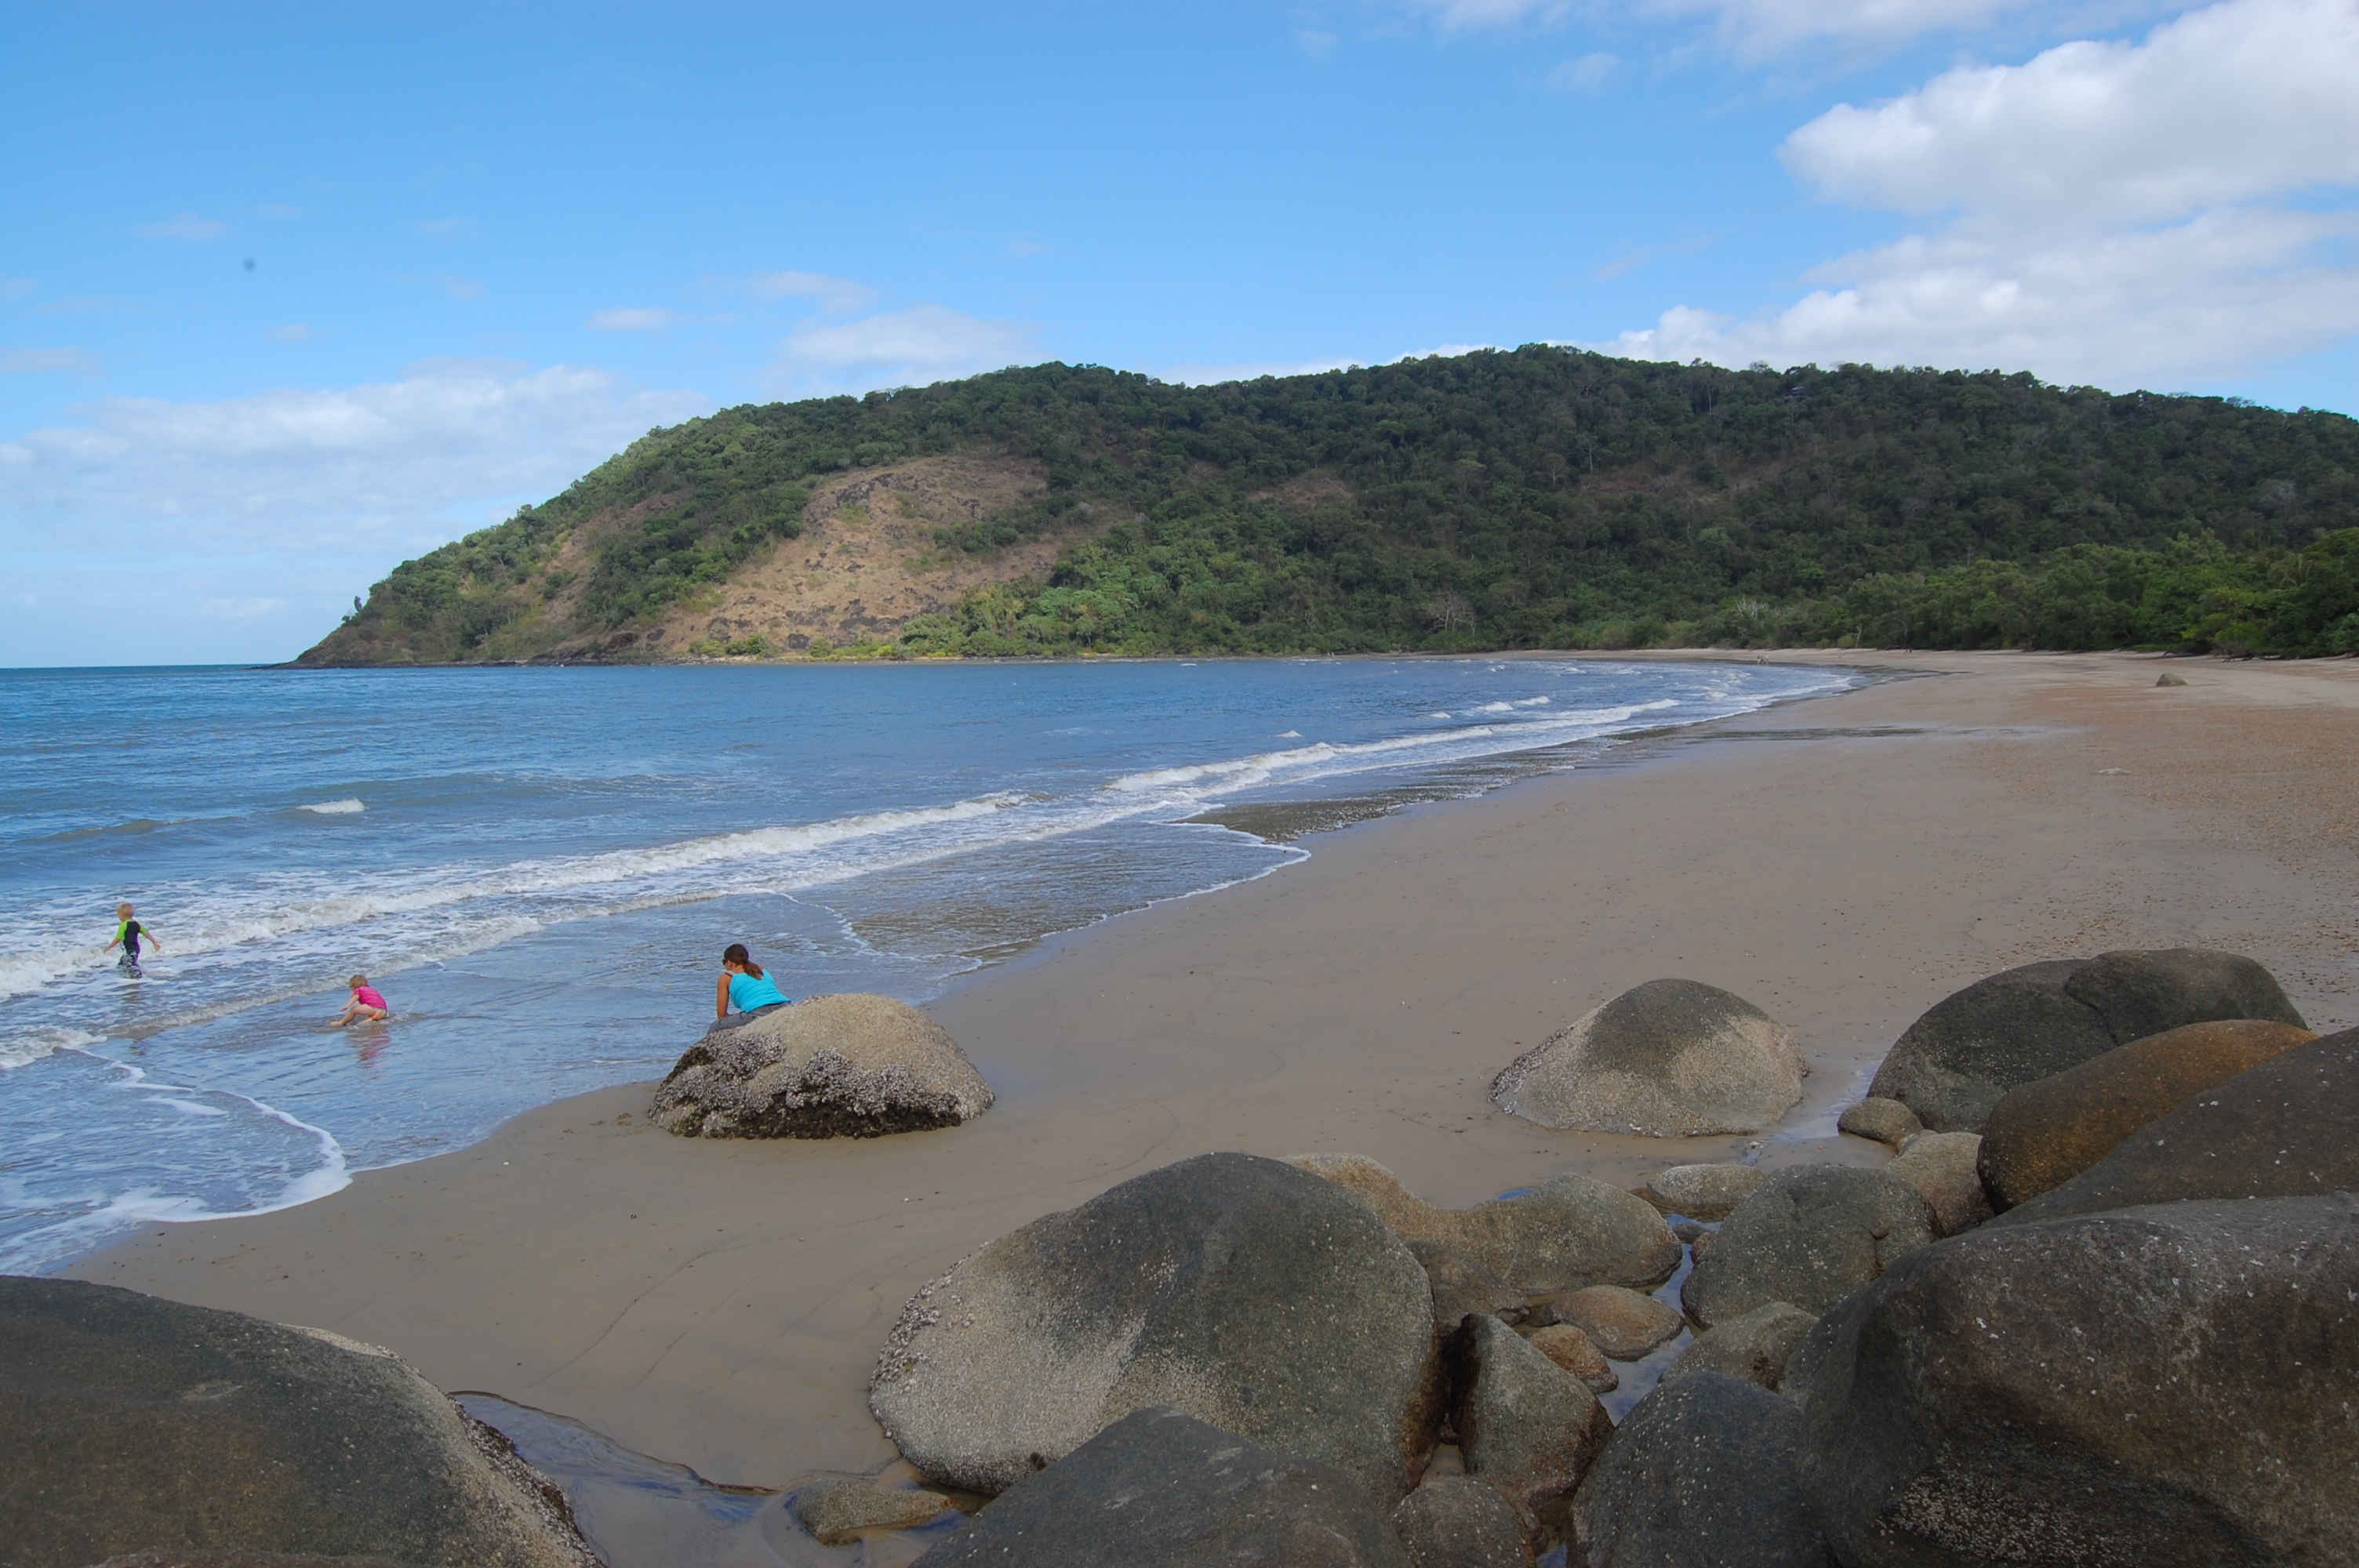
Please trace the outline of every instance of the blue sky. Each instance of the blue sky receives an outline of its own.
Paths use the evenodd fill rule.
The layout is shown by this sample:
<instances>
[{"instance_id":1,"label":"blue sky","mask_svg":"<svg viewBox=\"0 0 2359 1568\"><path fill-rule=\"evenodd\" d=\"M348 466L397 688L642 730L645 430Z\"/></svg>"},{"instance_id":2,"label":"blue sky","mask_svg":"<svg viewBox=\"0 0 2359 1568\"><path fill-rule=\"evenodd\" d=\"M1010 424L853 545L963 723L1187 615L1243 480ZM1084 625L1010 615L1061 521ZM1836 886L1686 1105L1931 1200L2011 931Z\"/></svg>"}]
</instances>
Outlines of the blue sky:
<instances>
[{"instance_id":1,"label":"blue sky","mask_svg":"<svg viewBox=\"0 0 2359 1568\"><path fill-rule=\"evenodd\" d=\"M730 404L922 382L1049 357L1196 380L1546 340L1655 358L1992 366L2111 387L2209 391L2359 413L2359 0L2046 5L2028 0L1352 0L1315 6L0 5L0 665L276 660L300 651L394 563L551 493L647 428Z\"/></svg>"}]
</instances>

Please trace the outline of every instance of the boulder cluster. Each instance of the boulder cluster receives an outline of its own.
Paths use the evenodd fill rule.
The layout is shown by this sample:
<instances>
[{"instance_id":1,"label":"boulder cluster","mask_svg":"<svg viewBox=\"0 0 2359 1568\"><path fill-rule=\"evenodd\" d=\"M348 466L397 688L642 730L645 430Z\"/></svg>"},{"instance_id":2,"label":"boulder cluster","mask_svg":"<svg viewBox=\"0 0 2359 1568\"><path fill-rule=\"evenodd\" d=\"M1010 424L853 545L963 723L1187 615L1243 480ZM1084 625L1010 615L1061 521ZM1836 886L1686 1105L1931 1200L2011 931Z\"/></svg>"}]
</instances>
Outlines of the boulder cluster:
<instances>
[{"instance_id":1,"label":"boulder cluster","mask_svg":"<svg viewBox=\"0 0 2359 1568\"><path fill-rule=\"evenodd\" d=\"M1493 1568L1562 1547L1568 1566L2359 1563L2359 1031L2316 1038L2260 966L2225 954L2124 952L1997 974L1941 1002L1901 1037L1844 1130L1895 1146L1886 1166L1676 1164L1628 1193L1573 1173L1465 1210L1430 1206L1364 1157L1206 1154L1149 1173L986 1244L911 1300L877 1363L871 1408L928 1481L994 1498L925 1554L924 1564L1257 1563L1274 1568ZM1738 1000L1688 982L1658 982L1609 1004L1502 1074L1496 1092L1520 1114L1650 1133L1776 1118L1791 1105L1793 1039ZM1600 1397L1627 1383L1647 1390L1617 1423Z\"/></svg>"}]
</instances>

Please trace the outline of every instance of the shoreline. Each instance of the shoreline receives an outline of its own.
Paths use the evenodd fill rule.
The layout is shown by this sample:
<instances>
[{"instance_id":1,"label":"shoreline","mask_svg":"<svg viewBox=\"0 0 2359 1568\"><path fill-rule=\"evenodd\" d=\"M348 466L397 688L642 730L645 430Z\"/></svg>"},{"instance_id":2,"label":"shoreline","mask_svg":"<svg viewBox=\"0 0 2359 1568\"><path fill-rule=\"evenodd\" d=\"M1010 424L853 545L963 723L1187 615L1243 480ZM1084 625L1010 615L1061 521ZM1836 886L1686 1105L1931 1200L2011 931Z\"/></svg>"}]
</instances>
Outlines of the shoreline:
<instances>
[{"instance_id":1,"label":"shoreline","mask_svg":"<svg viewBox=\"0 0 2359 1568\"><path fill-rule=\"evenodd\" d=\"M144 1229L64 1272L386 1344L447 1390L486 1392L557 1414L723 1483L777 1487L810 1473L875 1470L894 1458L864 1408L867 1367L908 1294L988 1238L1146 1169L1210 1149L1366 1153L1428 1200L1458 1206L1571 1168L1626 1184L1664 1164L1745 1156L1751 1139L1633 1140L1554 1132L1499 1114L1483 1089L1517 1051L1633 983L1680 973L1736 990L1797 1030L1813 1070L1802 1105L1760 1139L1762 1163L1887 1157L1831 1126L1902 1027L1960 984L2011 964L2123 946L2223 946L2259 957L2319 1029L2354 1022L2352 910L2359 819L2339 783L2359 753L2359 667L2344 661L2210 666L2183 688L2154 691L2155 656L1853 653L1781 653L1778 661L1912 673L1705 725L1473 799L1412 807L1331 834L1285 877L1266 876L1093 923L958 984L928 1008L1000 1090L1000 1106L964 1129L852 1143L701 1143L645 1126L646 1085L603 1089L526 1112L469 1149L362 1174L332 1196L257 1217ZM1729 657L1657 651L1612 658Z\"/></svg>"}]
</instances>

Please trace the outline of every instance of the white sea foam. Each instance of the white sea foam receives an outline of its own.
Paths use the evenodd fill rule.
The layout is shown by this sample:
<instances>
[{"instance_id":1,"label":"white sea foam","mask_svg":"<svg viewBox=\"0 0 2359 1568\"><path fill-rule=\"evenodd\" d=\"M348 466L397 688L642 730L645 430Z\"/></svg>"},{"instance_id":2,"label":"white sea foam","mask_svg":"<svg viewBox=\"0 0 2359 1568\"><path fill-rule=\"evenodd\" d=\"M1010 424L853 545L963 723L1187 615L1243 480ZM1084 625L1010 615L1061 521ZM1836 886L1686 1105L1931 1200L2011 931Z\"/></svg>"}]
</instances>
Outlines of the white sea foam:
<instances>
[{"instance_id":1,"label":"white sea foam","mask_svg":"<svg viewBox=\"0 0 2359 1568\"><path fill-rule=\"evenodd\" d=\"M299 806L297 809L309 813L323 816L337 816L360 814L365 810L365 804L356 797Z\"/></svg>"},{"instance_id":2,"label":"white sea foam","mask_svg":"<svg viewBox=\"0 0 2359 1568\"><path fill-rule=\"evenodd\" d=\"M102 1043L103 1036L82 1030L55 1025L37 1025L0 1039L0 1071L14 1070L51 1055L59 1051L81 1049Z\"/></svg>"}]
</instances>

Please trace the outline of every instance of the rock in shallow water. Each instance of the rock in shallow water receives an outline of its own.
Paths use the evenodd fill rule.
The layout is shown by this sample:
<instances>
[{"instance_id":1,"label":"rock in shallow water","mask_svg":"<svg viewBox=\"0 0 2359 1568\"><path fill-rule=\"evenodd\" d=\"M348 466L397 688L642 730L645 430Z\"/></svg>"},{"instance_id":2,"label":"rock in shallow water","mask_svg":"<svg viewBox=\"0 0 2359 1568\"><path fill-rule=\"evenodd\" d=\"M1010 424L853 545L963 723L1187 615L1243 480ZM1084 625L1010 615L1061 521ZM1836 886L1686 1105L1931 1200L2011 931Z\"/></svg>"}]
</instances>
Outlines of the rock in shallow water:
<instances>
[{"instance_id":1,"label":"rock in shallow water","mask_svg":"<svg viewBox=\"0 0 2359 1568\"><path fill-rule=\"evenodd\" d=\"M1775 1302L1787 1302L1808 1312L1822 1312L1884 1272L1895 1258L1933 1241L1931 1210L1913 1185L1886 1172L1815 1164L1777 1171L1723 1224L1708 1249L1699 1249L1696 1264L1682 1288L1682 1301L1690 1317L1707 1328Z\"/></svg>"},{"instance_id":2,"label":"rock in shallow water","mask_svg":"<svg viewBox=\"0 0 2359 1568\"><path fill-rule=\"evenodd\" d=\"M797 1521L823 1545L847 1544L869 1531L907 1530L932 1522L950 1503L941 1495L923 1489L883 1487L866 1480L847 1479L815 1482L797 1491L790 1508Z\"/></svg>"},{"instance_id":3,"label":"rock in shallow water","mask_svg":"<svg viewBox=\"0 0 2359 1568\"><path fill-rule=\"evenodd\" d=\"M1650 1289L1670 1277L1681 1260L1681 1249L1656 1208L1640 1198L1579 1173L1561 1173L1531 1191L1456 1210L1440 1208L1411 1195L1382 1164L1355 1154L1295 1155L1289 1162L1341 1186L1364 1203L1405 1240L1440 1242L1468 1263L1533 1299L1603 1282Z\"/></svg>"},{"instance_id":4,"label":"rock in shallow water","mask_svg":"<svg viewBox=\"0 0 2359 1568\"><path fill-rule=\"evenodd\" d=\"M1648 1179L1644 1195L1658 1209L1702 1222L1722 1220L1760 1184L1764 1175L1757 1168L1734 1163L1703 1163L1671 1167Z\"/></svg>"},{"instance_id":5,"label":"rock in shallow water","mask_svg":"<svg viewBox=\"0 0 2359 1568\"><path fill-rule=\"evenodd\" d=\"M993 1103L993 1091L948 1034L919 1011L890 998L859 992L810 998L733 1029L711 1033L685 1053L657 1090L649 1113L659 1125L682 1136L768 1138L869 1137L959 1125L978 1116Z\"/></svg>"},{"instance_id":6,"label":"rock in shallow water","mask_svg":"<svg viewBox=\"0 0 2359 1568\"><path fill-rule=\"evenodd\" d=\"M1662 1375L1665 1384L1705 1371L1736 1377L1773 1390L1781 1387L1795 1351L1819 1318L1784 1301L1767 1303L1738 1317L1727 1319L1697 1338Z\"/></svg>"},{"instance_id":7,"label":"rock in shallow water","mask_svg":"<svg viewBox=\"0 0 2359 1568\"><path fill-rule=\"evenodd\" d=\"M2190 1023L2232 1018L2267 1018L2301 1028L2302 1021L2265 968L2242 956L2196 949L2105 952L2093 959L2038 962L1988 977L1938 1002L1905 1032L1877 1070L1872 1095L1904 1101L1929 1129L1943 1131L1981 1131L1997 1100L2009 1089L2078 1065L2129 1042Z\"/></svg>"},{"instance_id":8,"label":"rock in shallow water","mask_svg":"<svg viewBox=\"0 0 2359 1568\"><path fill-rule=\"evenodd\" d=\"M1803 1419L1797 1407L1751 1382L1710 1372L1660 1386L1635 1407L1597 1457L1573 1502L1574 1561L1614 1568L1826 1568L1827 1544L1805 1503L1794 1473Z\"/></svg>"},{"instance_id":9,"label":"rock in shallow water","mask_svg":"<svg viewBox=\"0 0 2359 1568\"><path fill-rule=\"evenodd\" d=\"M2260 1563L2350 1564L2359 1554L2359 1201L2345 1194L2321 1198L2178 1203L1981 1231L1910 1255L1823 1320L1796 1358L1810 1400L1798 1472L1817 1519L1849 1568L1992 1563L2224 1568Z\"/></svg>"},{"instance_id":10,"label":"rock in shallow water","mask_svg":"<svg viewBox=\"0 0 2359 1568\"><path fill-rule=\"evenodd\" d=\"M2298 1196L2359 1189L2359 1028L2301 1044L2210 1089L2199 1091L2177 1108L2139 1129L2088 1170L1996 1217L1995 1227L2111 1209L2189 1199Z\"/></svg>"},{"instance_id":11,"label":"rock in shallow water","mask_svg":"<svg viewBox=\"0 0 2359 1568\"><path fill-rule=\"evenodd\" d=\"M1594 1010L1511 1063L1493 1082L1490 1097L1505 1110L1552 1128L1659 1137L1747 1132L1767 1126L1800 1099L1804 1068L1790 1032L1745 1000L1699 981L1669 979L1646 982Z\"/></svg>"},{"instance_id":12,"label":"rock in shallow water","mask_svg":"<svg viewBox=\"0 0 2359 1568\"><path fill-rule=\"evenodd\" d=\"M1469 1316L1443 1347L1452 1392L1452 1417L1466 1470L1544 1519L1560 1516L1564 1502L1613 1429L1610 1418L1589 1389L1495 1318Z\"/></svg>"},{"instance_id":13,"label":"rock in shallow water","mask_svg":"<svg viewBox=\"0 0 2359 1568\"><path fill-rule=\"evenodd\" d=\"M870 1406L887 1434L930 1481L995 1493L1073 1450L1132 1410L1168 1405L1285 1453L1338 1467L1387 1510L1414 1483L1431 1448L1440 1396L1428 1275L1403 1242L1351 1195L1282 1161L1227 1152L1190 1158L1122 1184L1077 1208L1047 1216L993 1241L919 1292L906 1308L871 1381Z\"/></svg>"},{"instance_id":14,"label":"rock in shallow water","mask_svg":"<svg viewBox=\"0 0 2359 1568\"><path fill-rule=\"evenodd\" d=\"M1258 1568L1411 1568L1398 1536L1357 1480L1324 1465L1270 1450L1172 1410L1147 1408L1133 1411L1039 1473L1028 1476L918 1560L926 1568L1201 1568L1219 1563L1253 1563Z\"/></svg>"},{"instance_id":15,"label":"rock in shallow water","mask_svg":"<svg viewBox=\"0 0 2359 1568\"><path fill-rule=\"evenodd\" d=\"M2144 1125L2170 1112L2185 1100L2317 1037L2308 1031L2273 1021L2236 1020L2192 1024L2132 1042L2074 1067L2011 1089L1997 1102L1985 1127L1977 1166L1991 1200L2002 1209L2020 1205L2087 1170Z\"/></svg>"},{"instance_id":16,"label":"rock in shallow water","mask_svg":"<svg viewBox=\"0 0 2359 1568\"><path fill-rule=\"evenodd\" d=\"M1496 1489L1469 1476L1432 1476L1403 1500L1392 1517L1412 1568L1530 1568L1533 1559L1526 1520Z\"/></svg>"},{"instance_id":17,"label":"rock in shallow water","mask_svg":"<svg viewBox=\"0 0 2359 1568\"><path fill-rule=\"evenodd\" d=\"M408 1366L388 1353L323 1334L80 1281L0 1277L0 1422L8 1456L0 1469L0 1559L15 1568L82 1568L112 1556L153 1549L387 1558L405 1563L511 1568L596 1568L553 1487Z\"/></svg>"},{"instance_id":18,"label":"rock in shallow water","mask_svg":"<svg viewBox=\"0 0 2359 1568\"><path fill-rule=\"evenodd\" d=\"M1618 1286L1595 1286L1559 1297L1549 1305L1554 1322L1579 1327L1609 1358L1635 1362L1679 1336L1685 1326L1680 1314L1654 1297Z\"/></svg>"}]
</instances>

